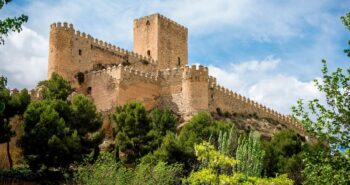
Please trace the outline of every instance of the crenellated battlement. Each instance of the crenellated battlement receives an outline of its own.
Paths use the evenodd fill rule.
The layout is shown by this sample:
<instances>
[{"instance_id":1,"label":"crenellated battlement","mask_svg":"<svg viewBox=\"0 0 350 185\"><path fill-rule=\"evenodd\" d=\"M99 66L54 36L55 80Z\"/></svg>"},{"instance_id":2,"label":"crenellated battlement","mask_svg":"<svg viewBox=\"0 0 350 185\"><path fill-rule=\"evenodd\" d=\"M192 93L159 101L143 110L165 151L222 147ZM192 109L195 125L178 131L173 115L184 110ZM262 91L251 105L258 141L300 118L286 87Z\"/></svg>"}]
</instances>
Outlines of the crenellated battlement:
<instances>
[{"instance_id":1,"label":"crenellated battlement","mask_svg":"<svg viewBox=\"0 0 350 185\"><path fill-rule=\"evenodd\" d=\"M189 29L184 26L172 20L167 17L160 14L161 13L156 13L154 14L153 14L146 16L136 19L134 19L134 22L141 21L145 20L150 19L153 17L157 16L158 18L163 20L164 21L174 25L179 28L183 30L185 32L189 31L187 30Z\"/></svg>"},{"instance_id":2,"label":"crenellated battlement","mask_svg":"<svg viewBox=\"0 0 350 185\"><path fill-rule=\"evenodd\" d=\"M218 85L216 85L216 80L214 77L210 77L209 80L210 87L214 89L216 91L221 93L222 95L228 97L225 99L230 99L233 101L237 101L241 102L246 105L250 109L259 114L264 116L265 117L270 117L282 122L298 130L299 132L304 133L305 131L303 127L295 120L290 116L284 115L253 100L249 99L249 98L237 93L230 90L222 86Z\"/></svg>"},{"instance_id":3,"label":"crenellated battlement","mask_svg":"<svg viewBox=\"0 0 350 185\"><path fill-rule=\"evenodd\" d=\"M105 69L96 70L86 73L86 75L88 78L92 78L95 76L99 76L107 74L111 76L111 77L115 79L120 78L131 78L134 80L138 80L145 81L153 83L156 83L158 80L157 76L151 73L140 71L128 66L124 66L120 64L121 65L115 66L110 66ZM117 75L120 74L120 76ZM117 73L120 72L122 73Z\"/></svg>"},{"instance_id":4,"label":"crenellated battlement","mask_svg":"<svg viewBox=\"0 0 350 185\"><path fill-rule=\"evenodd\" d=\"M62 22L58 22L56 23L52 23L50 26L51 29L58 29L73 30L74 32L73 24L69 24L66 22L60 23Z\"/></svg>"},{"instance_id":5,"label":"crenellated battlement","mask_svg":"<svg viewBox=\"0 0 350 185\"><path fill-rule=\"evenodd\" d=\"M183 73L184 69L184 67L179 67L175 68L171 68L173 69L168 68L164 70L159 70L157 73L157 74L159 77L167 79L172 77L175 78L182 78Z\"/></svg>"},{"instance_id":6,"label":"crenellated battlement","mask_svg":"<svg viewBox=\"0 0 350 185\"><path fill-rule=\"evenodd\" d=\"M183 77L185 79L190 79L194 81L207 81L209 76L208 73L208 68L201 65L197 66L198 65L193 65L189 66L185 66L184 68Z\"/></svg>"},{"instance_id":7,"label":"crenellated battlement","mask_svg":"<svg viewBox=\"0 0 350 185\"><path fill-rule=\"evenodd\" d=\"M133 57L141 61L146 61L151 64L153 65L157 65L157 61L152 58L148 56L144 56L138 53L132 52L134 51L129 51L120 47L116 46L112 44L99 39L93 37L89 34L87 34L78 30L75 30L73 24L70 24L66 22L62 23L61 22L57 22L50 25L51 30L55 30L60 29L67 31L70 31L74 33L74 37L79 40L83 40L87 41L87 43L93 45L90 47L97 47L100 49L107 50L105 51L113 52L120 55L124 55Z\"/></svg>"}]
</instances>

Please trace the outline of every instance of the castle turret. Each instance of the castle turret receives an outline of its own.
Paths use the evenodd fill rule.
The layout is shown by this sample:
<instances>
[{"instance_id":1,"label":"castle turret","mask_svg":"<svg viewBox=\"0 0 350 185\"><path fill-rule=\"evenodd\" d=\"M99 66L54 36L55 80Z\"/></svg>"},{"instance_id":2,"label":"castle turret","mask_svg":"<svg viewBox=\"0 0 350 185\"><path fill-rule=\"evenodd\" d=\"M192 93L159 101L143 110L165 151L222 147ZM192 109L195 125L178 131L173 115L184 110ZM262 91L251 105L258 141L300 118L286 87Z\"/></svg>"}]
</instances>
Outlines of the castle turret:
<instances>
[{"instance_id":1,"label":"castle turret","mask_svg":"<svg viewBox=\"0 0 350 185\"><path fill-rule=\"evenodd\" d=\"M52 73L56 72L68 80L72 80L72 76L69 74L72 74L72 70L75 70L76 67L72 65L73 59L72 53L73 45L73 40L75 31L72 24L68 25L67 23L58 23L53 23L51 26L50 33L49 54L48 73L48 77L51 77Z\"/></svg>"},{"instance_id":2,"label":"castle turret","mask_svg":"<svg viewBox=\"0 0 350 185\"><path fill-rule=\"evenodd\" d=\"M143 17L139 19L134 20L134 52L139 53L145 56L148 56L158 61L158 70L162 70L167 68L171 68L183 66L187 65L188 61L188 48L187 44L188 30L183 26L159 14L154 14L152 15Z\"/></svg>"},{"instance_id":3,"label":"castle turret","mask_svg":"<svg viewBox=\"0 0 350 185\"><path fill-rule=\"evenodd\" d=\"M196 65L192 65L191 67L186 66L183 72L182 90L183 98L183 103L186 108L185 112L189 115L201 111L208 111L208 69L205 67L201 66L197 69Z\"/></svg>"}]
</instances>

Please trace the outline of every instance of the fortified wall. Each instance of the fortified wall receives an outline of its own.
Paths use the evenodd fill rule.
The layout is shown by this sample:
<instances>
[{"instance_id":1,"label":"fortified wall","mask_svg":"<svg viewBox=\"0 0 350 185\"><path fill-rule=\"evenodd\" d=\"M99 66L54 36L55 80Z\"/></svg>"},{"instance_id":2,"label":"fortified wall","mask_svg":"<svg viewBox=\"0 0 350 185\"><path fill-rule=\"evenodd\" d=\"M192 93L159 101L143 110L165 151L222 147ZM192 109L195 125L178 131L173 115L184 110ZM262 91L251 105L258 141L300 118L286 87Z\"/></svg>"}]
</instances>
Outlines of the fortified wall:
<instances>
[{"instance_id":1,"label":"fortified wall","mask_svg":"<svg viewBox=\"0 0 350 185\"><path fill-rule=\"evenodd\" d=\"M219 111L233 113L255 113L260 117L269 117L303 134L305 130L290 117L283 115L267 107L223 87L217 84L215 77L209 76L207 67L194 65L188 66L187 28L159 14L155 14L134 20L134 51L128 51L75 30L72 24L64 23L55 23L51 25L49 57L49 78L54 72L61 75L70 82L76 91L91 97L100 111L107 112L112 110L117 106L123 105L129 101L134 100L140 101L149 109L156 107L167 107L185 119L200 111L211 112Z\"/></svg>"}]
</instances>

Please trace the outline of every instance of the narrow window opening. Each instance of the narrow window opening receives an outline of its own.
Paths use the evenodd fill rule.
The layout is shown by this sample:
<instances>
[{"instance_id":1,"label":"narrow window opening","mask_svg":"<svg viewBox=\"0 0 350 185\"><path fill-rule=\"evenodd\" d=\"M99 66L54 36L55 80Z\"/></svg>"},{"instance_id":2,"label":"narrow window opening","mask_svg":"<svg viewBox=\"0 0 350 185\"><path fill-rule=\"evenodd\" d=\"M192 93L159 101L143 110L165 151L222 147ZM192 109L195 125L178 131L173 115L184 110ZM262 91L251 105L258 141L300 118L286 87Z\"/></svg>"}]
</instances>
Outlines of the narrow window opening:
<instances>
[{"instance_id":1,"label":"narrow window opening","mask_svg":"<svg viewBox=\"0 0 350 185\"><path fill-rule=\"evenodd\" d=\"M178 59L178 64L176 65L180 66L181 64L181 60L179 56Z\"/></svg>"},{"instance_id":2,"label":"narrow window opening","mask_svg":"<svg viewBox=\"0 0 350 185\"><path fill-rule=\"evenodd\" d=\"M147 50L147 54L150 58L151 54L151 51L149 50Z\"/></svg>"},{"instance_id":3,"label":"narrow window opening","mask_svg":"<svg viewBox=\"0 0 350 185\"><path fill-rule=\"evenodd\" d=\"M91 95L92 87L88 87L87 90L87 94L90 95Z\"/></svg>"},{"instance_id":4,"label":"narrow window opening","mask_svg":"<svg viewBox=\"0 0 350 185\"><path fill-rule=\"evenodd\" d=\"M82 53L82 50L80 48L79 50L79 54L81 57Z\"/></svg>"},{"instance_id":5,"label":"narrow window opening","mask_svg":"<svg viewBox=\"0 0 350 185\"><path fill-rule=\"evenodd\" d=\"M149 26L150 25L150 21L148 20L147 19L146 25Z\"/></svg>"}]
</instances>

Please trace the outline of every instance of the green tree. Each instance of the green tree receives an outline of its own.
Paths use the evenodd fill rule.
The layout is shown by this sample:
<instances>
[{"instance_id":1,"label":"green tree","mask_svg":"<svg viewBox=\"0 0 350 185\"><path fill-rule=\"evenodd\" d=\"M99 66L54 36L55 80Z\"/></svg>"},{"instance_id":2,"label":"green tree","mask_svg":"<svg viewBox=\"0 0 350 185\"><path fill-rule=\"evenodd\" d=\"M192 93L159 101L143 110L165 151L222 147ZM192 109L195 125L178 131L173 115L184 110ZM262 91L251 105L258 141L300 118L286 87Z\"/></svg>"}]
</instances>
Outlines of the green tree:
<instances>
[{"instance_id":1,"label":"green tree","mask_svg":"<svg viewBox=\"0 0 350 185\"><path fill-rule=\"evenodd\" d=\"M202 112L197 113L199 114L194 115L191 119L182 129L178 137L179 147L180 145L185 152L194 154L194 144L198 144L204 140L208 140L212 137L213 138L218 138L220 131L223 132L227 132L231 128L231 124L226 122L219 121L215 121L209 114Z\"/></svg>"},{"instance_id":2,"label":"green tree","mask_svg":"<svg viewBox=\"0 0 350 185\"><path fill-rule=\"evenodd\" d=\"M238 146L236 152L236 159L240 161L235 167L235 170L238 172L243 173L247 176L254 176L258 177L261 175L263 158L265 154L264 150L262 148L259 134L255 132L251 132L247 135L241 135L239 139Z\"/></svg>"},{"instance_id":3,"label":"green tree","mask_svg":"<svg viewBox=\"0 0 350 185\"><path fill-rule=\"evenodd\" d=\"M102 123L101 114L97 112L96 108L92 102L85 96L79 94L73 95L70 101L67 100L68 94L71 88L68 83L58 76L54 77L49 80L40 83L41 87L47 92L66 92L58 96L46 96L43 100L31 102L24 114L23 123L24 132L18 143L22 150L25 160L33 171L42 171L49 170L53 168L61 170L66 170L72 162L80 161L86 157L92 159L98 155L98 145L102 139L102 135L98 131ZM68 84L68 86L55 86L51 84Z\"/></svg>"},{"instance_id":4,"label":"green tree","mask_svg":"<svg viewBox=\"0 0 350 185\"><path fill-rule=\"evenodd\" d=\"M234 157L236 156L236 152L238 145L238 139L239 133L238 135L238 130L236 129L234 124L232 124L232 126L228 135L226 134L229 132L224 132L220 131L218 139L218 150L222 153L229 156Z\"/></svg>"},{"instance_id":5,"label":"green tree","mask_svg":"<svg viewBox=\"0 0 350 185\"><path fill-rule=\"evenodd\" d=\"M209 140L210 137L217 138L220 132L228 132L231 127L230 123L219 121L215 121L208 113L200 112L192 117L183 127L179 135L174 134L176 133L168 132L164 138L160 147L151 154L147 155L143 160L150 162L160 160L171 164L176 163L180 163L184 164L184 173L186 174L190 173L190 171L198 166L198 162L196 159L194 151L194 145L199 143L205 140Z\"/></svg>"},{"instance_id":6,"label":"green tree","mask_svg":"<svg viewBox=\"0 0 350 185\"><path fill-rule=\"evenodd\" d=\"M15 31L19 32L23 29L21 27L23 23L28 21L28 16L24 15L22 15L19 17L7 18L3 20L0 20L0 45L3 44L4 44L4 37L7 36L10 31ZM7 4L11 2L11 0L0 0L0 10Z\"/></svg>"},{"instance_id":7,"label":"green tree","mask_svg":"<svg viewBox=\"0 0 350 185\"><path fill-rule=\"evenodd\" d=\"M341 17L341 19L343 23L347 28L350 32L350 13L349 11L346 15ZM350 57L350 49L345 49L344 52L348 55L346 56ZM348 42L348 45L350 45L350 39Z\"/></svg>"},{"instance_id":8,"label":"green tree","mask_svg":"<svg viewBox=\"0 0 350 185\"><path fill-rule=\"evenodd\" d=\"M149 143L152 149L153 150L158 148L161 144L163 139L167 133L168 132L174 133L176 132L176 128L177 122L176 117L171 113L169 109L166 108L162 110L160 110L156 108L152 110L149 114L150 127L151 129L149 133L148 134L149 137L153 138Z\"/></svg>"},{"instance_id":9,"label":"green tree","mask_svg":"<svg viewBox=\"0 0 350 185\"><path fill-rule=\"evenodd\" d=\"M73 92L73 90L70 85L68 81L67 81L61 76L56 73L53 73L50 79L39 82L38 87L40 90L41 88L41 94L43 99L54 99L67 100L68 96Z\"/></svg>"},{"instance_id":10,"label":"green tree","mask_svg":"<svg viewBox=\"0 0 350 185\"><path fill-rule=\"evenodd\" d=\"M304 151L303 146L304 138L294 131L290 129L285 129L275 134L270 141L264 141L263 146L265 153L263 161L263 174L269 177L274 177L278 174L282 174L287 173L289 178L293 179L296 184L302 184L303 180L302 171L304 167L303 158Z\"/></svg>"},{"instance_id":11,"label":"green tree","mask_svg":"<svg viewBox=\"0 0 350 185\"><path fill-rule=\"evenodd\" d=\"M329 73L327 65L325 60L322 60L323 65L322 72L323 75L321 80L314 80L316 86L319 91L322 92L325 98L324 102L318 99L313 99L306 104L300 99L297 103L297 105L292 107L294 117L297 118L310 134L321 142L326 144L326 148L321 148L315 152L307 152L305 160L306 161L305 168L303 173L306 178L305 184L350 184L350 164L348 160L349 156L342 154L337 150L340 148L345 148L349 149L350 145L350 69L345 70L338 68L335 72ZM350 12L347 15L341 18L346 27L350 30L349 24L350 16ZM345 50L345 52L349 55L349 50Z\"/></svg>"},{"instance_id":12,"label":"green tree","mask_svg":"<svg viewBox=\"0 0 350 185\"><path fill-rule=\"evenodd\" d=\"M16 135L15 131L13 131L10 122L10 118L11 118L16 115L20 115L21 116L27 107L30 102L30 95L29 95L27 90L25 89L22 90L18 93L14 93L10 94L9 88L8 90L6 86L7 84L7 79L4 77L0 76L0 102L2 109L0 113L0 143L6 143L6 146L7 156L9 163L11 169L13 167L13 163L10 152L10 142L12 137Z\"/></svg>"},{"instance_id":13,"label":"green tree","mask_svg":"<svg viewBox=\"0 0 350 185\"><path fill-rule=\"evenodd\" d=\"M123 155L119 155L120 159L124 162L129 163L134 163L136 159L148 153L152 149L148 144L150 137L148 137L148 133L151 129L150 122L148 118L148 114L145 108L141 103L135 102L130 102L121 107L117 107L116 112L112 116L112 117L116 124L115 133L116 131L116 144L118 149L117 152L122 154L126 157L120 157Z\"/></svg>"},{"instance_id":14,"label":"green tree","mask_svg":"<svg viewBox=\"0 0 350 185\"><path fill-rule=\"evenodd\" d=\"M234 173L233 171L223 170L224 169L232 169L236 165L242 162L233 158L223 154L216 150L214 146L207 142L203 142L203 143L195 145L195 153L197 157L201 164L201 168L197 171L193 171L187 179L185 179L185 183L192 185L233 185L244 184L255 185L253 184L262 185L270 185L274 184L285 185L292 185L293 181L287 178L286 175L282 175L275 178L263 178L247 176L241 173Z\"/></svg>"}]
</instances>

